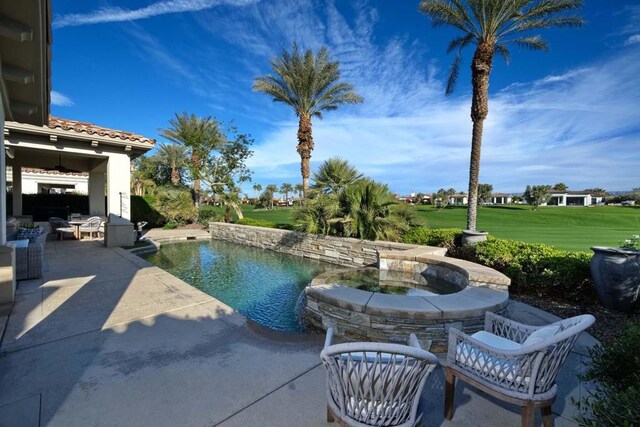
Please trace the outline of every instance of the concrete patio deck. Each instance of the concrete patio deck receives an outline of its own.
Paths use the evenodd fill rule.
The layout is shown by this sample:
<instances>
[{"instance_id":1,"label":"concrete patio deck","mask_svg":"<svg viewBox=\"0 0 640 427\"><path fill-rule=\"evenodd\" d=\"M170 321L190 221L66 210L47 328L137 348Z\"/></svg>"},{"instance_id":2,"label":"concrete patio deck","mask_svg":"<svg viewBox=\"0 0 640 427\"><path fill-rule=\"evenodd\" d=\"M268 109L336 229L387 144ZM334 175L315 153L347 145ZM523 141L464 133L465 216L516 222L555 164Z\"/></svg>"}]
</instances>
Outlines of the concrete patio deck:
<instances>
[{"instance_id":1,"label":"concrete patio deck","mask_svg":"<svg viewBox=\"0 0 640 427\"><path fill-rule=\"evenodd\" d=\"M97 241L47 242L48 270L42 280L21 282L11 316L0 317L0 426L86 426L90 425L183 426L326 426L325 417L324 372L319 359L323 338L321 334L296 335L275 332L255 324L225 305L123 249L106 249ZM451 422L443 419L443 374L438 368L429 380L423 395L424 425L474 426L481 425L506 426L520 424L519 408L501 403L461 383L457 388L455 417ZM575 376L586 359L586 350L595 340L585 334L565 365L559 379L560 392L554 407L557 426L570 425L576 410L569 399L584 395L584 388ZM553 316L519 303L512 303L509 308L512 317L528 323L546 323L554 320Z\"/></svg>"}]
</instances>

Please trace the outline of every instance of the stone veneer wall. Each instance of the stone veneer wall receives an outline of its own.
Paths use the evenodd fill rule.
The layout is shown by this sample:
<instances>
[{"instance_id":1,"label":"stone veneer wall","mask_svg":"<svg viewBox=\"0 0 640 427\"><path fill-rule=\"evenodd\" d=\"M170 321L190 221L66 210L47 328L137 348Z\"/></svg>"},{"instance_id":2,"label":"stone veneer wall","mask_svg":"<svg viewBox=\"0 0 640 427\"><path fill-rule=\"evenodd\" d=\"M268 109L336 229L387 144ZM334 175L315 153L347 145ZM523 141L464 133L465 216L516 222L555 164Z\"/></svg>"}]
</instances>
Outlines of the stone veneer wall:
<instances>
[{"instance_id":1,"label":"stone veneer wall","mask_svg":"<svg viewBox=\"0 0 640 427\"><path fill-rule=\"evenodd\" d=\"M359 267L377 264L377 255L379 251L402 251L419 248L421 246L400 243L362 240L318 235L312 235L293 231L215 222L210 222L209 227L211 238L226 241L267 249L340 265L352 267Z\"/></svg>"}]
</instances>

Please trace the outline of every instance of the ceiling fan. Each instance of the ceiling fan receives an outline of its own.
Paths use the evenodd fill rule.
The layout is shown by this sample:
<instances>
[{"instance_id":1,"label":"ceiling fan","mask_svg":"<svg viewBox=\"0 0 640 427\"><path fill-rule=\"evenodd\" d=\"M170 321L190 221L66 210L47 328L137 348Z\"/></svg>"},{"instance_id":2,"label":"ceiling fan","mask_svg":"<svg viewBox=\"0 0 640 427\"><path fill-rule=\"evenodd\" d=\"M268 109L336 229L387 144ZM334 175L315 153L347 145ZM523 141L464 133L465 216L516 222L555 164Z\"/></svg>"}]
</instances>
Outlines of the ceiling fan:
<instances>
[{"instance_id":1,"label":"ceiling fan","mask_svg":"<svg viewBox=\"0 0 640 427\"><path fill-rule=\"evenodd\" d=\"M55 171L62 173L80 173L81 171L64 167L61 162L61 155L59 155L59 161L57 165L52 167L47 167L43 168L44 170Z\"/></svg>"}]
</instances>

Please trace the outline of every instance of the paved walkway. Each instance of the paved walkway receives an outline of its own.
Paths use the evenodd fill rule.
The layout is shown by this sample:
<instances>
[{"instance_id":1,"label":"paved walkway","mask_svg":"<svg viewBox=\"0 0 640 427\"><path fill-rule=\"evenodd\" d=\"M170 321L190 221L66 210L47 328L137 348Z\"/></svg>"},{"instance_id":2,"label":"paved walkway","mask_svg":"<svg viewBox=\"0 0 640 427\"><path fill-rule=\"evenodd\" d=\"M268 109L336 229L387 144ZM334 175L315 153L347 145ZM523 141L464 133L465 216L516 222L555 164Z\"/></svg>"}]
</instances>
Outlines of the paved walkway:
<instances>
[{"instance_id":1,"label":"paved walkway","mask_svg":"<svg viewBox=\"0 0 640 427\"><path fill-rule=\"evenodd\" d=\"M299 335L274 332L253 323L218 301L122 249L108 249L93 241L47 242L48 269L43 280L21 282L13 311L8 318L0 318L0 330L4 330L0 347L0 426L90 426L95 425L178 426L325 426L324 372L318 357L323 338L320 334ZM457 389L455 418L452 422L443 420L443 376L438 368L429 381L422 399L426 425L474 426L479 425L519 425L519 408L503 404L460 383ZM592 339L585 335L560 375L560 395L554 407L557 425L568 425L575 410L570 397L580 398L584 390L576 377ZM520 304L510 306L513 316L530 323L545 323L553 319L548 314Z\"/></svg>"}]
</instances>

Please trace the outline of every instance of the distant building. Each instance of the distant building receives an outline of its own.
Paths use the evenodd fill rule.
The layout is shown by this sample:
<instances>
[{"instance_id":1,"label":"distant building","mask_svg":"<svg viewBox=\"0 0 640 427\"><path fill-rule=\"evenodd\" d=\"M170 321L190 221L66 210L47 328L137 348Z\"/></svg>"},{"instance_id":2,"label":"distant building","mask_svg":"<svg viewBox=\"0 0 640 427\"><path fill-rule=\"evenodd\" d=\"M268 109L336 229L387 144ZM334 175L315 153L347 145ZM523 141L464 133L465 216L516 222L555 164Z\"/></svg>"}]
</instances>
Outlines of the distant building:
<instances>
[{"instance_id":1,"label":"distant building","mask_svg":"<svg viewBox=\"0 0 640 427\"><path fill-rule=\"evenodd\" d=\"M21 179L22 187L22 194L34 194L38 193L55 194L69 193L88 194L88 190L89 172L64 172L34 168L22 168ZM13 175L11 167L7 167L7 187L13 187Z\"/></svg>"},{"instance_id":2,"label":"distant building","mask_svg":"<svg viewBox=\"0 0 640 427\"><path fill-rule=\"evenodd\" d=\"M468 196L465 194L459 193L461 194L456 194L449 197L449 204L452 205L467 205L468 203Z\"/></svg>"},{"instance_id":3,"label":"distant building","mask_svg":"<svg viewBox=\"0 0 640 427\"><path fill-rule=\"evenodd\" d=\"M587 206L599 204L603 202L603 197L599 196L592 196L589 192L583 191L563 191L565 192L552 191L548 202L541 205L546 206Z\"/></svg>"},{"instance_id":4,"label":"distant building","mask_svg":"<svg viewBox=\"0 0 640 427\"><path fill-rule=\"evenodd\" d=\"M513 199L512 195L503 193L493 193L488 202L490 204L502 205L509 204L513 203Z\"/></svg>"}]
</instances>

